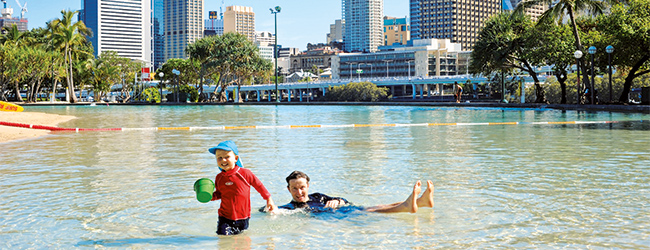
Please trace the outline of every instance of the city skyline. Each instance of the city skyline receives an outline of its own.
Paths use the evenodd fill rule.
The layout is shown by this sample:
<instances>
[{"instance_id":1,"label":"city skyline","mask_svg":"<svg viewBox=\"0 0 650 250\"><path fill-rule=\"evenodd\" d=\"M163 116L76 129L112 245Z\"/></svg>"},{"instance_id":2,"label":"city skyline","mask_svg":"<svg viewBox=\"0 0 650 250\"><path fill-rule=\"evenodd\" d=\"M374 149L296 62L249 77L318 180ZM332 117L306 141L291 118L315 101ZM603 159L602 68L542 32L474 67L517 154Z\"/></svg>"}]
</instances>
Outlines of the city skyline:
<instances>
[{"instance_id":1,"label":"city skyline","mask_svg":"<svg viewBox=\"0 0 650 250\"><path fill-rule=\"evenodd\" d=\"M282 7L282 11L278 15L278 43L286 47L295 47L305 51L307 43L326 43L326 35L330 30L330 24L334 23L336 19L341 19L342 1L321 1L317 5L309 1L291 0L271 1L249 0L242 0L238 1L225 1L223 12L227 6L235 5L252 7L256 15L256 31L268 31L273 32L274 24L273 16L268 9L278 5ZM21 4L28 3L28 11L25 16L29 21L28 26L30 30L39 27L45 27L45 22L61 17L61 10L79 10L81 6L81 0L59 0L55 1L39 0L19 0ZM409 17L409 0L400 0L398 1L384 1L384 16ZM208 19L208 11L218 11L221 6L221 1L205 1L203 19ZM16 1L7 1L8 8L14 8L14 17L17 9Z\"/></svg>"}]
</instances>

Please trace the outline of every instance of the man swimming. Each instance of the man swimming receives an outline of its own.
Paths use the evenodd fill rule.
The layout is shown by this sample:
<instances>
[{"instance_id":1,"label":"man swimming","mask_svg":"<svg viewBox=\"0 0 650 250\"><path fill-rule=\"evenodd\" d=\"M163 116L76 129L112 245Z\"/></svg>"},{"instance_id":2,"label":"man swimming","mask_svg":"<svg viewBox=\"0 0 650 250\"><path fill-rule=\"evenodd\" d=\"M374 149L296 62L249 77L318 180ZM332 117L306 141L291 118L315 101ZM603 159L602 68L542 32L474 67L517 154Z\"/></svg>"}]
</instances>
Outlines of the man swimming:
<instances>
[{"instance_id":1,"label":"man swimming","mask_svg":"<svg viewBox=\"0 0 650 250\"><path fill-rule=\"evenodd\" d=\"M328 210L336 209L342 206L350 204L346 199L338 197L332 197L319 193L308 194L310 178L304 173L300 171L293 171L286 179L288 185L287 187L292 196L292 201L286 205L280 206L278 208L291 210L296 209L303 209L314 212ZM421 190L421 182L417 181L413 188L413 191L405 201L394 203L363 208L363 210L371 212L389 213L404 212L408 212L413 213L417 212L420 207L433 207L434 203L433 199L434 187L432 181L427 181L427 188L419 198L416 198Z\"/></svg>"}]
</instances>

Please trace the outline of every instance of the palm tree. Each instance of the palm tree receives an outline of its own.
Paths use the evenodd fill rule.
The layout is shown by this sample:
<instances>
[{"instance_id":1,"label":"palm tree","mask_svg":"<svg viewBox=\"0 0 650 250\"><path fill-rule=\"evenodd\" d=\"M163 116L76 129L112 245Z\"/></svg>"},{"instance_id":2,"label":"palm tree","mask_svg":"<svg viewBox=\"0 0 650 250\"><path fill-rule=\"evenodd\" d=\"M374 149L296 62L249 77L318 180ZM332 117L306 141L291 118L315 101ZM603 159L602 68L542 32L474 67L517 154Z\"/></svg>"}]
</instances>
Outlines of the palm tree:
<instances>
[{"instance_id":1,"label":"palm tree","mask_svg":"<svg viewBox=\"0 0 650 250\"><path fill-rule=\"evenodd\" d=\"M18 30L17 25L13 24L9 27L2 27L2 30L4 30L4 32L0 32L0 44L6 45L11 44L15 46L21 45L20 44L23 39L25 33Z\"/></svg>"},{"instance_id":2,"label":"palm tree","mask_svg":"<svg viewBox=\"0 0 650 250\"><path fill-rule=\"evenodd\" d=\"M87 42L86 36L91 36L92 34L89 28L88 29L82 21L73 22L74 15L78 13L78 11L70 11L62 10L62 19L54 19L49 26L53 42L64 54L66 69L67 69L66 78L68 89L67 94L71 97L70 102L74 103L78 101L74 93L73 66L73 58L78 52L85 53L77 49Z\"/></svg>"},{"instance_id":3,"label":"palm tree","mask_svg":"<svg viewBox=\"0 0 650 250\"><path fill-rule=\"evenodd\" d=\"M543 23L549 20L546 19L558 20L562 21L567 14L575 40L576 50L583 50L575 18L577 13L581 12L585 12L597 15L602 14L605 9L607 4L619 3L619 0L524 0L515 8L514 12L522 13L527 9L536 5L552 6L542 14L538 23ZM583 58L579 58L582 69L584 86L589 86L587 67Z\"/></svg>"}]
</instances>

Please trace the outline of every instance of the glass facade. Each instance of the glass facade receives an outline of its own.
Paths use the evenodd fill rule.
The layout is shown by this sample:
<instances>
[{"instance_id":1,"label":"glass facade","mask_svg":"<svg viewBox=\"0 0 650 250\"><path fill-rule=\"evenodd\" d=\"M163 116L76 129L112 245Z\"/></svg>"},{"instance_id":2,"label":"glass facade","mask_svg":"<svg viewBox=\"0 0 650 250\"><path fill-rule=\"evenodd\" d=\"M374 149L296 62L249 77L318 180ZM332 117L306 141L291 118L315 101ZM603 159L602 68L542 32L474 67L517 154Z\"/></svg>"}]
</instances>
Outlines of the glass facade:
<instances>
[{"instance_id":1,"label":"glass facade","mask_svg":"<svg viewBox=\"0 0 650 250\"><path fill-rule=\"evenodd\" d=\"M152 22L153 46L153 51L152 55L153 61L154 71L161 67L165 63L164 50L164 41L165 37L164 26L164 0L153 0L153 15Z\"/></svg>"}]
</instances>

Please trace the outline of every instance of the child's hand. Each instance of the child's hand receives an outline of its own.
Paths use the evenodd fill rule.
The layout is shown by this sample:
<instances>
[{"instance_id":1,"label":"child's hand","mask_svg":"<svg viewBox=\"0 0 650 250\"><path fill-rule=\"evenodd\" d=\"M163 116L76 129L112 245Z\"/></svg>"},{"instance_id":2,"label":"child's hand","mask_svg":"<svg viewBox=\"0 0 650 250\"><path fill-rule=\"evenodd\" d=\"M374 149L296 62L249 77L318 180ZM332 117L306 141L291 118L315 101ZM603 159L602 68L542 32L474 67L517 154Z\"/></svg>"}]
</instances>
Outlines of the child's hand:
<instances>
[{"instance_id":1,"label":"child's hand","mask_svg":"<svg viewBox=\"0 0 650 250\"><path fill-rule=\"evenodd\" d=\"M270 213L272 214L276 211L278 210L277 206L276 206L271 198L270 197L267 201L267 204L265 208L265 211Z\"/></svg>"}]
</instances>

